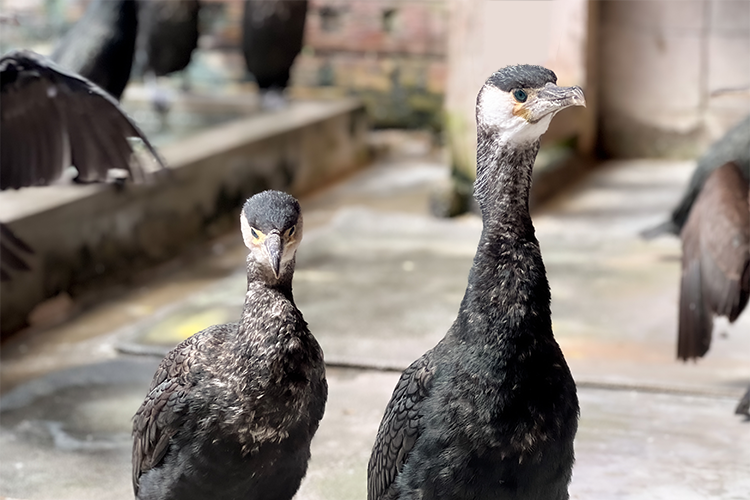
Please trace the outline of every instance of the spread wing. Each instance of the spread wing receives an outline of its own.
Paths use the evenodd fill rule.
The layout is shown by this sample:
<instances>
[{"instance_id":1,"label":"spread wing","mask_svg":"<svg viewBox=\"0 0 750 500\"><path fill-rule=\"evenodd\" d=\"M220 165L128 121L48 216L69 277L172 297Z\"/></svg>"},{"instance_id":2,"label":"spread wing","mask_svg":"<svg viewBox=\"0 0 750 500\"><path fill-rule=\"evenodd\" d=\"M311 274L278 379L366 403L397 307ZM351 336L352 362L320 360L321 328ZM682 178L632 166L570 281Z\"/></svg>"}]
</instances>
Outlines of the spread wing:
<instances>
[{"instance_id":1,"label":"spread wing","mask_svg":"<svg viewBox=\"0 0 750 500\"><path fill-rule=\"evenodd\" d=\"M678 343L678 357L685 360L705 355L710 345L713 322L713 315L727 316L733 322L745 307L750 296L750 206L748 200L748 184L734 163L727 163L712 173L707 180L689 216L681 235L683 247Z\"/></svg>"},{"instance_id":2,"label":"spread wing","mask_svg":"<svg viewBox=\"0 0 750 500\"><path fill-rule=\"evenodd\" d=\"M127 138L134 137L140 138L162 169L164 164L146 137L122 110L114 99L90 81L63 69L38 54L22 50L8 53L0 59L0 136L2 140L0 151L0 190L48 184L59 178L67 167L74 165L78 171L77 181L86 182L105 180L110 169L120 169L128 172L135 181L144 180L146 175ZM0 281L10 280L12 271L29 269L22 253L34 253L25 243L14 236L6 226L2 225Z\"/></svg>"},{"instance_id":3,"label":"spread wing","mask_svg":"<svg viewBox=\"0 0 750 500\"><path fill-rule=\"evenodd\" d=\"M78 171L77 180L84 182L106 180L109 169L123 169L136 181L146 178L146 173L127 138L138 137L163 169L163 163L147 138L110 95L88 80L65 70L43 57L30 51L20 50L11 52L0 59L0 96L2 103L0 110L0 135L3 139L0 161L0 189L49 184L60 176L67 167L74 165Z\"/></svg>"},{"instance_id":4,"label":"spread wing","mask_svg":"<svg viewBox=\"0 0 750 500\"><path fill-rule=\"evenodd\" d=\"M422 403L429 393L433 378L432 351L428 351L425 355L414 362L403 372L395 388L380 425L368 466L368 500L382 500L394 498L393 485L418 437Z\"/></svg>"},{"instance_id":5,"label":"spread wing","mask_svg":"<svg viewBox=\"0 0 750 500\"><path fill-rule=\"evenodd\" d=\"M142 474L155 467L162 461L168 450L171 437L178 431L184 419L188 400L193 383L191 375L191 368L199 350L198 337L194 335L180 344L164 358L157 369L146 397L133 419L132 479L136 497L139 489L139 481Z\"/></svg>"}]
</instances>

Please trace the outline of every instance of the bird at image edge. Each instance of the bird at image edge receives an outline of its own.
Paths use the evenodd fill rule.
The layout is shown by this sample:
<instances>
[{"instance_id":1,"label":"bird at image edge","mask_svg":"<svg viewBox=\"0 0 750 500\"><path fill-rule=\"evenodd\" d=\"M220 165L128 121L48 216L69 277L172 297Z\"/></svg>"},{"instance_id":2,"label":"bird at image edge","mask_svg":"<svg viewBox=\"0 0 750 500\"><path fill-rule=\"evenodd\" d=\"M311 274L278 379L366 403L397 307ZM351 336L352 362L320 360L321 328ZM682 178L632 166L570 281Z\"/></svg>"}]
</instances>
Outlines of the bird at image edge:
<instances>
[{"instance_id":1,"label":"bird at image edge","mask_svg":"<svg viewBox=\"0 0 750 500\"><path fill-rule=\"evenodd\" d=\"M702 357L708 352L711 342L715 316L724 316L733 323L746 307L750 296L750 187L739 166L733 162L728 162L710 173L696 198L681 232L682 248L682 271L680 288L677 357L686 361ZM750 387L736 408L736 413L750 416Z\"/></svg>"},{"instance_id":2,"label":"bird at image edge","mask_svg":"<svg viewBox=\"0 0 750 500\"><path fill-rule=\"evenodd\" d=\"M327 394L323 353L293 301L292 286L296 250L302 237L302 218L298 202L292 196L276 191L265 191L252 197L245 203L240 217L243 237L249 251L247 259L248 286L243 310L239 323L212 326L191 336L168 353L159 366L144 401L134 417L132 466L134 491L138 500L230 500L288 500L294 496L306 472L312 438L323 415Z\"/></svg>"},{"instance_id":3,"label":"bird at image edge","mask_svg":"<svg viewBox=\"0 0 750 500\"><path fill-rule=\"evenodd\" d=\"M555 73L540 66L521 65L505 67L490 76L478 94L476 113L478 134L477 167L474 195L482 214L483 230L457 318L442 341L403 371L382 419L368 466L368 499L558 500L567 499L574 458L573 446L579 411L575 383L552 332L549 285L528 208L532 169L541 139L555 113L569 106L586 105L580 87L557 87Z\"/></svg>"}]
</instances>

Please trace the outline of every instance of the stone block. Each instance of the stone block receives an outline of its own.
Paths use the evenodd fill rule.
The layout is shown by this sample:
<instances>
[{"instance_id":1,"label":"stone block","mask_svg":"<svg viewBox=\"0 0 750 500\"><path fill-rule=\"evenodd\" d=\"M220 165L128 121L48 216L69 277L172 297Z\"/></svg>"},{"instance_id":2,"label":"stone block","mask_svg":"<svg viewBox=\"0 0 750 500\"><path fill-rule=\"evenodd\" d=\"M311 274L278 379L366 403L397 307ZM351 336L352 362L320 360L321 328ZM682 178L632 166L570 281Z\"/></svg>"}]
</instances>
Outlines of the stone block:
<instances>
[{"instance_id":1,"label":"stone block","mask_svg":"<svg viewBox=\"0 0 750 500\"><path fill-rule=\"evenodd\" d=\"M610 0L602 3L601 8L601 21L604 26L618 26L644 33L672 35L681 36L699 34L703 29L706 3L701 0L684 0L680 1L662 0L643 1L633 0Z\"/></svg>"},{"instance_id":2,"label":"stone block","mask_svg":"<svg viewBox=\"0 0 750 500\"><path fill-rule=\"evenodd\" d=\"M708 93L721 89L744 87L750 87L750 29L746 31L734 31L728 34L726 31L712 32L707 41ZM747 22L750 26L750 12L747 17Z\"/></svg>"},{"instance_id":3,"label":"stone block","mask_svg":"<svg viewBox=\"0 0 750 500\"><path fill-rule=\"evenodd\" d=\"M602 27L601 79L602 107L606 110L616 110L642 122L677 130L685 130L695 127L702 96L700 85L702 68L701 61L702 42L699 35L683 36L670 36L634 30L629 27L609 24Z\"/></svg>"},{"instance_id":4,"label":"stone block","mask_svg":"<svg viewBox=\"0 0 750 500\"><path fill-rule=\"evenodd\" d=\"M750 35L750 3L746 0L715 0L710 2L710 30L713 35L725 37L732 37L737 36L746 37Z\"/></svg>"}]
</instances>

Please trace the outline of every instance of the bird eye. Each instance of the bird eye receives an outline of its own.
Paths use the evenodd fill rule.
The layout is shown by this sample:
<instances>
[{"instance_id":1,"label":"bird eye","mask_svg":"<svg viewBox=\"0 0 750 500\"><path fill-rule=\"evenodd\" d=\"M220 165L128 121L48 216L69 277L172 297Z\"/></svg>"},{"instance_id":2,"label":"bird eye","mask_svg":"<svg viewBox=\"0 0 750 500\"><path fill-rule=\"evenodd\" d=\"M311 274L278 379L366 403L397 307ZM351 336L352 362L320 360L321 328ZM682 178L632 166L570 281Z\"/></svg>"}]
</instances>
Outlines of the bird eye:
<instances>
[{"instance_id":1,"label":"bird eye","mask_svg":"<svg viewBox=\"0 0 750 500\"><path fill-rule=\"evenodd\" d=\"M290 228L287 233L288 237L290 237L295 233L296 229L296 225Z\"/></svg>"},{"instance_id":2,"label":"bird eye","mask_svg":"<svg viewBox=\"0 0 750 500\"><path fill-rule=\"evenodd\" d=\"M517 89L513 91L513 95L516 100L520 103L522 103L526 101L528 96L527 97L527 93L523 90L521 89Z\"/></svg>"},{"instance_id":3,"label":"bird eye","mask_svg":"<svg viewBox=\"0 0 750 500\"><path fill-rule=\"evenodd\" d=\"M259 238L259 234L258 233L254 228L250 228L250 231L253 238L257 239Z\"/></svg>"}]
</instances>

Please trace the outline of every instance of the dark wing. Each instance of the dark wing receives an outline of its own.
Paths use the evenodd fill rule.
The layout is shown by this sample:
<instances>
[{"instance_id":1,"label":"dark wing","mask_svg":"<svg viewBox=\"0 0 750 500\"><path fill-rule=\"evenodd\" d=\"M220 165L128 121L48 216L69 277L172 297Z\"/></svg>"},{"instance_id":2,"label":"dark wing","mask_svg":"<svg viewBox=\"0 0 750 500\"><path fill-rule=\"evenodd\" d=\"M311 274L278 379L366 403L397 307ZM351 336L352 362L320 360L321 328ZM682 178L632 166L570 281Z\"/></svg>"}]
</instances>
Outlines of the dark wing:
<instances>
[{"instance_id":1,"label":"dark wing","mask_svg":"<svg viewBox=\"0 0 750 500\"><path fill-rule=\"evenodd\" d=\"M713 315L727 316L733 322L746 306L750 294L750 206L748 200L748 184L734 163L728 163L711 173L695 203L682 232L683 250L678 342L678 358L685 359L699 357L705 354L710 346Z\"/></svg>"},{"instance_id":2,"label":"dark wing","mask_svg":"<svg viewBox=\"0 0 750 500\"><path fill-rule=\"evenodd\" d=\"M183 420L190 391L193 386L191 370L199 350L199 337L195 335L180 344L163 359L156 372L144 401L133 418L132 478L134 490L137 497L139 486L139 481L142 474L155 467L161 462L168 451L171 437L178 431Z\"/></svg>"},{"instance_id":3,"label":"dark wing","mask_svg":"<svg viewBox=\"0 0 750 500\"><path fill-rule=\"evenodd\" d=\"M735 410L735 414L742 414L746 415L750 418L750 386L744 395L739 402Z\"/></svg>"},{"instance_id":4,"label":"dark wing","mask_svg":"<svg viewBox=\"0 0 750 500\"><path fill-rule=\"evenodd\" d=\"M383 500L393 498L395 493L392 487L419 435L420 413L422 403L430 391L433 379L432 350L428 352L409 366L402 374L395 388L391 399L385 411L373 448L368 466L368 500Z\"/></svg>"},{"instance_id":5,"label":"dark wing","mask_svg":"<svg viewBox=\"0 0 750 500\"><path fill-rule=\"evenodd\" d=\"M90 81L65 70L43 57L30 51L23 50L10 52L0 60L0 97L2 104L0 111L0 135L3 139L0 161L0 189L48 184L58 178L69 165L74 165L78 171L77 180L85 182L106 180L109 169L121 169L128 172L134 180L142 180L147 176L128 138L139 138L163 169L164 164L144 134L124 112L113 98Z\"/></svg>"},{"instance_id":6,"label":"dark wing","mask_svg":"<svg viewBox=\"0 0 750 500\"><path fill-rule=\"evenodd\" d=\"M686 223L687 219L696 200L710 174L727 162L734 162L739 168L745 179L750 179L750 115L748 115L712 144L699 159L682 197L672 212L668 220L654 227L641 232L641 236L649 240L663 234L679 234Z\"/></svg>"}]
</instances>

